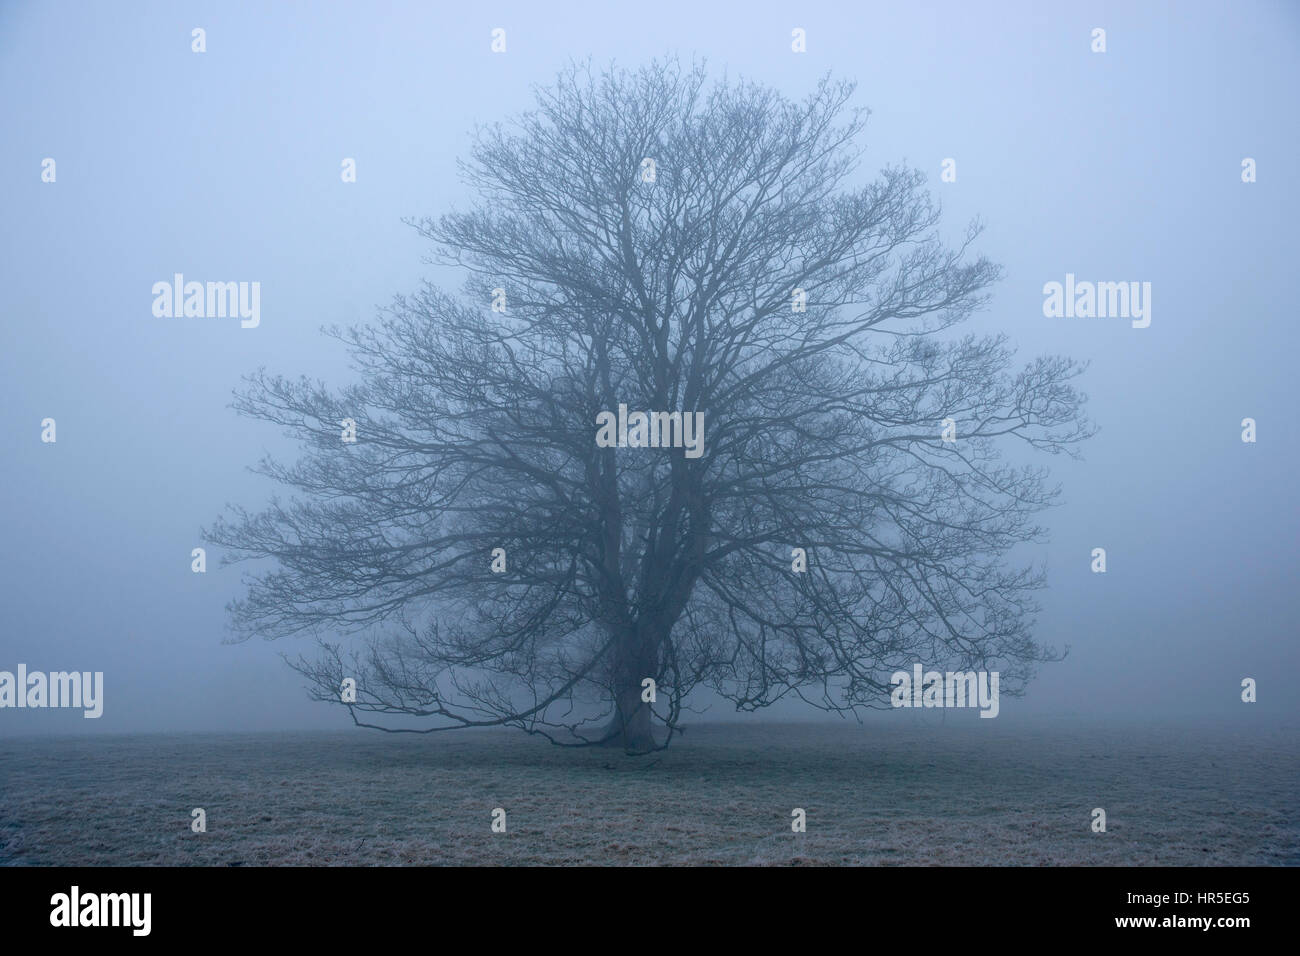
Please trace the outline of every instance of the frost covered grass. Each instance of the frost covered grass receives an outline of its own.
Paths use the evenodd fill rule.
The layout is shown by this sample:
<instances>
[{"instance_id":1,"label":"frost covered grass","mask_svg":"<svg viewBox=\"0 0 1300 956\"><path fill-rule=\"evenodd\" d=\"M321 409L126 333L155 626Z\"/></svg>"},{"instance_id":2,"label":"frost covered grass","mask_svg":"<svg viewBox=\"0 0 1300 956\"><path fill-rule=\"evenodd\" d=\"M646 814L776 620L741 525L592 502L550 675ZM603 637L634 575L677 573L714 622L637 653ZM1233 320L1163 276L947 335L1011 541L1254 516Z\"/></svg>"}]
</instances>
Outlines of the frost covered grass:
<instances>
[{"instance_id":1,"label":"frost covered grass","mask_svg":"<svg viewBox=\"0 0 1300 956\"><path fill-rule=\"evenodd\" d=\"M762 865L1295 865L1300 863L1300 833L1294 819L1300 787L1300 747L1293 731L1032 727L985 720L954 724L877 720L867 724L699 724L663 753L642 759L604 751L561 749L519 733L490 732L413 736L367 732L0 739L0 865L51 865L755 864ZM807 810L807 834L791 833L791 809ZM190 810L207 810L207 833L190 832ZM490 832L491 810L507 810L508 833ZM1107 812L1107 833L1090 832L1092 808Z\"/></svg>"}]
</instances>

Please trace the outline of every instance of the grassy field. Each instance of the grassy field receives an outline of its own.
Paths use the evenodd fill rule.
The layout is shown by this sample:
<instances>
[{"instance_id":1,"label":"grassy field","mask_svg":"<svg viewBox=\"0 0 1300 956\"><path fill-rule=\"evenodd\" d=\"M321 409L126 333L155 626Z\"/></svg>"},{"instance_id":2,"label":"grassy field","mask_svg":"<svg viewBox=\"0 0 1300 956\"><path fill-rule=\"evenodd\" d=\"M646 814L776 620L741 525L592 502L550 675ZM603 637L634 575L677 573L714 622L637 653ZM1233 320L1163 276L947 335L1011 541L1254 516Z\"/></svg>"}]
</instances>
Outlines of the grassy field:
<instances>
[{"instance_id":1,"label":"grassy field","mask_svg":"<svg viewBox=\"0 0 1300 956\"><path fill-rule=\"evenodd\" d=\"M417 864L1082 865L1300 865L1300 833L1295 820L1300 784L1300 752L1295 733L1005 727L977 720L961 725L845 724L697 725L659 756L637 759L602 751L559 749L539 740L508 732L411 736L365 732L240 735L173 735L0 740L0 864L387 865ZM489 819L495 806L507 810L507 833L492 834ZM190 810L207 810L207 833L190 832ZM791 833L791 809L807 810L807 833ZM1093 807L1107 810L1107 833L1089 829Z\"/></svg>"}]
</instances>

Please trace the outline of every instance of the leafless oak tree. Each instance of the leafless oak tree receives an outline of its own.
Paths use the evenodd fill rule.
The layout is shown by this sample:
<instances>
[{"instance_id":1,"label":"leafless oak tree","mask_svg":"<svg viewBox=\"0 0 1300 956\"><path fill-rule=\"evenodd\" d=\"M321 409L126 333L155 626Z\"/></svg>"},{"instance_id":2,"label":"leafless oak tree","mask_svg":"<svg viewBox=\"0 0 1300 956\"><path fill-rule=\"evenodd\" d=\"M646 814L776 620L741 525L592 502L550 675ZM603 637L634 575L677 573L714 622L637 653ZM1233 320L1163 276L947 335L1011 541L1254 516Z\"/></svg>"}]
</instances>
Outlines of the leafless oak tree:
<instances>
[{"instance_id":1,"label":"leafless oak tree","mask_svg":"<svg viewBox=\"0 0 1300 956\"><path fill-rule=\"evenodd\" d=\"M1057 656L1030 633L1041 569L1012 566L1010 548L1040 535L1031 517L1056 497L1043 469L1015 461L1014 447L1067 452L1089 434L1072 360L1048 356L1018 367L1003 336L959 336L952 328L983 304L998 267L968 251L978 227L946 246L920 172L888 167L871 180L858 176L865 112L849 107L852 85L826 79L801 103L749 82L709 82L704 67L664 61L636 71L570 66L515 122L481 129L463 173L479 199L472 209L414 223L441 261L463 268L467 284L459 297L430 285L396 301L371 325L332 331L354 355L358 382L342 389L260 373L248 377L235 406L304 440L304 457L293 465L264 460L259 469L296 492L256 514L235 508L205 533L234 560L272 559L230 609L239 636L316 633L324 655L294 661L320 699L339 702L343 678L357 680L356 723L419 732L477 726L515 726L565 745L612 744L637 753L668 746L691 691L704 686L746 711L794 694L831 711L888 705L888 674L913 665L1002 671L1003 694L1022 689L1037 662ZM627 408L704 413L704 454L690 459L681 448L598 447L597 414ZM341 419L356 421L356 444L340 441ZM793 548L807 549L807 572L793 571ZM941 440L944 418L957 422L957 441ZM506 313L491 311L494 289L506 291ZM506 572L492 572L494 548L505 549ZM644 702L644 679L657 682L657 702Z\"/></svg>"}]
</instances>

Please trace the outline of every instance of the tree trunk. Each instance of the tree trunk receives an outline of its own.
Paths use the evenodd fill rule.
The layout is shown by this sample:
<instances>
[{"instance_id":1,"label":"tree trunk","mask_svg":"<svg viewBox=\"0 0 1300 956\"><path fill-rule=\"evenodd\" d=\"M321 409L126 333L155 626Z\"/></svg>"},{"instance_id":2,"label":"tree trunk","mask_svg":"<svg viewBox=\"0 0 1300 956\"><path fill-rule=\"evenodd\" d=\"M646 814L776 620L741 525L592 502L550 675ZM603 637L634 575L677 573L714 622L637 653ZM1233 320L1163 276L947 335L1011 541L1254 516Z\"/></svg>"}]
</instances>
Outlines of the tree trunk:
<instances>
[{"instance_id":1,"label":"tree trunk","mask_svg":"<svg viewBox=\"0 0 1300 956\"><path fill-rule=\"evenodd\" d=\"M650 723L650 705L641 700L641 684L619 690L614 715L604 728L603 747L621 747L629 753L648 753L655 748L654 732Z\"/></svg>"},{"instance_id":2,"label":"tree trunk","mask_svg":"<svg viewBox=\"0 0 1300 956\"><path fill-rule=\"evenodd\" d=\"M656 746L652 728L651 705L641 700L642 689L639 682L633 685L620 687L616 696L616 710L605 730L603 746L622 747L629 754L643 754L654 750Z\"/></svg>"},{"instance_id":3,"label":"tree trunk","mask_svg":"<svg viewBox=\"0 0 1300 956\"><path fill-rule=\"evenodd\" d=\"M654 639L654 631L643 621L624 627L615 645L613 665L610 675L615 707L614 712L602 735L602 742L605 746L620 747L630 754L648 753L656 748L652 725L652 705L642 700L642 681L657 674L655 663L658 641Z\"/></svg>"}]
</instances>

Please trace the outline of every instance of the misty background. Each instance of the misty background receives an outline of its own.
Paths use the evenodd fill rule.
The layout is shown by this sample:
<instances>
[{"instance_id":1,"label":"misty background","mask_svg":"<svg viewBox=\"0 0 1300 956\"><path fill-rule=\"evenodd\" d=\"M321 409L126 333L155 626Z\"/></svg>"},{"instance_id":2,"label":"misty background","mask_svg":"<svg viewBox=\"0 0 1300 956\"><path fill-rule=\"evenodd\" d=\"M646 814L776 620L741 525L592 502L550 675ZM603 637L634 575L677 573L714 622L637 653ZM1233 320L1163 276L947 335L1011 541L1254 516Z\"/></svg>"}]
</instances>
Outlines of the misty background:
<instances>
[{"instance_id":1,"label":"misty background","mask_svg":"<svg viewBox=\"0 0 1300 956\"><path fill-rule=\"evenodd\" d=\"M0 669L104 671L104 717L86 721L79 710L0 710L0 734L330 728L352 726L345 710L313 703L279 654L315 653L308 639L227 645L225 603L240 593L240 567L223 568L210 548L207 574L192 574L190 552L228 501L257 510L275 488L246 469L267 452L293 460L295 448L272 427L238 417L228 406L241 376L258 368L340 384L349 377L346 353L318 328L367 321L396 294L414 291L424 275L458 290L461 277L421 261L429 247L402 220L470 204L455 169L476 124L509 119L572 57L633 68L666 53L707 59L712 75L743 75L801 99L824 73L859 81L854 104L872 109L860 181L899 161L926 172L952 238L977 215L988 227L975 248L1006 268L990 304L964 330L1008 332L1023 361L1046 351L1092 361L1081 384L1100 433L1083 446L1084 461L1040 456L1064 489L1062 504L1040 516L1051 540L1022 554L1049 567L1036 635L1070 655L1043 667L1024 699L1003 698L1000 719L1220 719L1276 725L1300 717L1297 467L1295 304L1300 7L1288 3L998 4L694 4L666 2L643 6L573 5L351 5L0 3L0 309L0 393L7 433L0 459ZM1151 281L1151 327L1134 330L1127 319L1045 319L1042 286L1070 272L1083 281ZM242 330L238 319L154 318L151 287L179 272L188 280L261 282L261 326ZM785 703L746 720L826 718L820 711ZM1259 681L1259 703L1240 703L1241 678ZM1107 549L1107 574L1089 571L1093 547ZM40 442L42 418L57 419L58 443ZM1258 421L1258 443L1240 442L1242 418ZM1257 160L1258 183L1241 183L1242 158ZM791 53L792 28L806 29L808 53ZM1107 53L1090 52L1092 28L1106 29ZM191 53L192 28L206 29L207 53ZM507 53L490 52L494 27L507 30ZM57 160L57 183L41 182L43 158ZM941 161L956 159L957 182L940 182ZM343 158L356 159L357 182L340 181ZM708 720L737 716L715 705Z\"/></svg>"}]
</instances>

